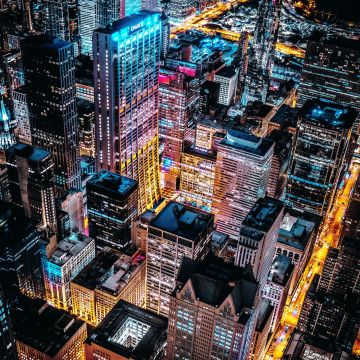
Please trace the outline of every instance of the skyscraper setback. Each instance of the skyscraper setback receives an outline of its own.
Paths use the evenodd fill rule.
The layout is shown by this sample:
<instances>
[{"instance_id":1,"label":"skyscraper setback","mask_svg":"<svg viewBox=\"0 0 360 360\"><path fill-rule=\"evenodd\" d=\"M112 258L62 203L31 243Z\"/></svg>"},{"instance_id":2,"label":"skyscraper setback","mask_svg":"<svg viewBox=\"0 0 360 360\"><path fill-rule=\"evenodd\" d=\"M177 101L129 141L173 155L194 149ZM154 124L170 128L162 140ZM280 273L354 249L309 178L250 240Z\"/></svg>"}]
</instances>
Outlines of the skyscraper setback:
<instances>
[{"instance_id":1,"label":"skyscraper setback","mask_svg":"<svg viewBox=\"0 0 360 360\"><path fill-rule=\"evenodd\" d=\"M51 152L55 163L55 183L59 194L67 189L72 188L80 189L79 142L75 92L75 78L74 74L75 64L73 44L44 35L28 37L22 43L22 52L27 92L31 131L33 145Z\"/></svg>"},{"instance_id":2,"label":"skyscraper setback","mask_svg":"<svg viewBox=\"0 0 360 360\"><path fill-rule=\"evenodd\" d=\"M151 207L160 199L159 176L158 140L158 99L159 87L158 80L162 33L162 26L159 14L147 11L142 11L134 15L130 16L113 23L111 27L95 30L93 41L96 127L96 159L97 169L104 169L119 173L139 181L139 212Z\"/></svg>"}]
</instances>

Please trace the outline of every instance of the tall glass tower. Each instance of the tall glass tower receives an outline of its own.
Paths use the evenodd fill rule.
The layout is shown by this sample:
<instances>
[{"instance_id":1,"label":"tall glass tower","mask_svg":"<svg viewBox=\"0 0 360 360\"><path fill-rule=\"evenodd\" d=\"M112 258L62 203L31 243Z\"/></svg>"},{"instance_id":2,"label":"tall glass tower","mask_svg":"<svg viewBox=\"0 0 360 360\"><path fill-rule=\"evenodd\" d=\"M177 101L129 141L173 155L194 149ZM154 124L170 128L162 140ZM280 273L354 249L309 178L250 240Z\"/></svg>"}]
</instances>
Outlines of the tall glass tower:
<instances>
[{"instance_id":1,"label":"tall glass tower","mask_svg":"<svg viewBox=\"0 0 360 360\"><path fill-rule=\"evenodd\" d=\"M71 188L80 189L81 181L80 177L78 120L76 107L75 86L75 78L74 73L75 67L74 48L72 43L43 35L29 37L22 42L22 49L23 63L25 75L32 140L34 146L39 147L52 153L55 164L55 184L59 194Z\"/></svg>"},{"instance_id":2,"label":"tall glass tower","mask_svg":"<svg viewBox=\"0 0 360 360\"><path fill-rule=\"evenodd\" d=\"M115 22L109 27L95 30L93 40L96 129L95 135L96 141L96 162L98 170L103 169L119 173L139 181L139 212L152 207L160 197L159 182L158 129L159 64L161 52L162 24L160 18L160 14L148 11L142 11L138 13Z\"/></svg>"}]
</instances>

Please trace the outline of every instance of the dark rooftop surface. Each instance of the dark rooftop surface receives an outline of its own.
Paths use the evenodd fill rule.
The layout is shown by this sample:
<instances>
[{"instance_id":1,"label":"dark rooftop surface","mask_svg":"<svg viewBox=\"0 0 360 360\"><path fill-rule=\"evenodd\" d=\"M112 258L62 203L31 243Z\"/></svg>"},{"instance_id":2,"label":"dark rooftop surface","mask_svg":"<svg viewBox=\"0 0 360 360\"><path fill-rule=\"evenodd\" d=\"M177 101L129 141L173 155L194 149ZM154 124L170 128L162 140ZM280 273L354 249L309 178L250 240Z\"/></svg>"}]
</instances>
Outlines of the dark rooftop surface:
<instances>
[{"instance_id":1,"label":"dark rooftop surface","mask_svg":"<svg viewBox=\"0 0 360 360\"><path fill-rule=\"evenodd\" d=\"M270 300L266 299L261 299L261 301L259 307L259 315L257 320L256 329L256 330L261 332L264 328L269 318L272 314L273 310L273 306L271 304Z\"/></svg>"},{"instance_id":2,"label":"dark rooftop surface","mask_svg":"<svg viewBox=\"0 0 360 360\"><path fill-rule=\"evenodd\" d=\"M171 200L164 208L150 223L150 226L176 235L193 241L197 240L198 236L213 224L214 219L213 215L185 205L172 201Z\"/></svg>"},{"instance_id":3,"label":"dark rooftop surface","mask_svg":"<svg viewBox=\"0 0 360 360\"><path fill-rule=\"evenodd\" d=\"M222 145L237 149L257 155L262 156L266 155L270 150L273 145L273 142L267 139L258 137L243 131L229 130L226 136L219 144Z\"/></svg>"},{"instance_id":4,"label":"dark rooftop surface","mask_svg":"<svg viewBox=\"0 0 360 360\"><path fill-rule=\"evenodd\" d=\"M303 122L326 128L332 130L346 130L351 128L357 116L357 113L354 109L346 107L330 102L323 100L311 99L313 100L309 100L305 103L300 111L300 115Z\"/></svg>"},{"instance_id":5,"label":"dark rooftop surface","mask_svg":"<svg viewBox=\"0 0 360 360\"><path fill-rule=\"evenodd\" d=\"M28 37L21 41L21 46L31 46L29 47L34 48L38 47L41 48L56 49L60 49L64 47L72 45L71 44L71 43L54 37L42 34L40 35L36 35Z\"/></svg>"},{"instance_id":6,"label":"dark rooftop surface","mask_svg":"<svg viewBox=\"0 0 360 360\"><path fill-rule=\"evenodd\" d=\"M189 280L191 280L196 296L203 302L212 306L220 306L227 297L231 294L236 310L242 320L246 321L254 304L255 298L257 292L258 284L255 279L250 265L244 268L238 267L232 264L226 262L222 259L209 253L204 260L200 262L195 261L185 257L182 262L177 279L177 283L184 284ZM180 289L176 288L173 295Z\"/></svg>"},{"instance_id":7,"label":"dark rooftop surface","mask_svg":"<svg viewBox=\"0 0 360 360\"><path fill-rule=\"evenodd\" d=\"M248 227L256 230L261 232L265 232L269 231L281 212L284 206L282 202L278 200L273 199L269 197L259 198L244 220L242 224L242 228Z\"/></svg>"},{"instance_id":8,"label":"dark rooftop surface","mask_svg":"<svg viewBox=\"0 0 360 360\"><path fill-rule=\"evenodd\" d=\"M216 162L216 152L203 150L194 146L188 146L184 149L183 153L192 155L206 159L212 161Z\"/></svg>"},{"instance_id":9,"label":"dark rooftop surface","mask_svg":"<svg viewBox=\"0 0 360 360\"><path fill-rule=\"evenodd\" d=\"M37 147L22 143L17 143L7 149L6 152L8 158L12 159L17 155L23 157L27 159L31 162L40 162L50 157L51 153L47 151Z\"/></svg>"},{"instance_id":10,"label":"dark rooftop surface","mask_svg":"<svg viewBox=\"0 0 360 360\"><path fill-rule=\"evenodd\" d=\"M234 68L227 66L225 66L216 73L215 76L219 76L227 78L231 78L231 77L235 76L236 73Z\"/></svg>"},{"instance_id":11,"label":"dark rooftop surface","mask_svg":"<svg viewBox=\"0 0 360 360\"><path fill-rule=\"evenodd\" d=\"M96 189L110 196L117 196L125 197L130 194L137 189L138 185L137 181L127 177L114 173L105 170L101 170L93 175L87 183L87 187L91 188Z\"/></svg>"},{"instance_id":12,"label":"dark rooftop surface","mask_svg":"<svg viewBox=\"0 0 360 360\"><path fill-rule=\"evenodd\" d=\"M86 341L87 344L96 344L101 347L111 351L116 354L128 359L141 360L150 359L154 352L163 345L166 339L167 319L122 300L120 300L95 330L91 334ZM128 321L140 322L147 330L138 343L134 348L124 345L119 341L119 337L126 335L126 325ZM128 336L132 336L131 331Z\"/></svg>"},{"instance_id":13,"label":"dark rooftop surface","mask_svg":"<svg viewBox=\"0 0 360 360\"><path fill-rule=\"evenodd\" d=\"M39 300L35 300L23 299L20 306L17 307L13 317L16 333L15 339L53 358L80 328L84 325L83 321L65 311L59 310L49 305L45 301Z\"/></svg>"},{"instance_id":14,"label":"dark rooftop surface","mask_svg":"<svg viewBox=\"0 0 360 360\"><path fill-rule=\"evenodd\" d=\"M273 283L283 286L285 286L290 278L292 274L294 267L292 263L291 258L288 257L283 255L279 255L274 259L269 275L268 280L272 282Z\"/></svg>"}]
</instances>

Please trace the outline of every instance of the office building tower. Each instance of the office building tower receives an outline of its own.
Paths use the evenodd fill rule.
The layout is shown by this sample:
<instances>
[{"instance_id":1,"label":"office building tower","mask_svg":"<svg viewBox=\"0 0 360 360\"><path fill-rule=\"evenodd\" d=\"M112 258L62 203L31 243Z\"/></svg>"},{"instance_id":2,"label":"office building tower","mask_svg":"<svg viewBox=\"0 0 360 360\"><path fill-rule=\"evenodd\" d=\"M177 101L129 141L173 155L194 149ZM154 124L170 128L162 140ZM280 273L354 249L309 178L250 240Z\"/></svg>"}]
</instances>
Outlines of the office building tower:
<instances>
[{"instance_id":1,"label":"office building tower","mask_svg":"<svg viewBox=\"0 0 360 360\"><path fill-rule=\"evenodd\" d=\"M184 257L176 281L177 285L171 295L168 325L168 334L167 359L209 359L213 358L232 359L244 359L249 356L250 350L248 346L251 341L257 316L255 311L257 289L258 285L252 273L251 267L242 268L226 263L222 259L209 255L201 263Z\"/></svg>"},{"instance_id":2,"label":"office building tower","mask_svg":"<svg viewBox=\"0 0 360 360\"><path fill-rule=\"evenodd\" d=\"M245 81L245 85L243 95L243 103L245 104L250 101L259 100L266 104L266 101L272 65L278 33L280 18L280 13L282 4L282 0L262 0L259 2L258 13L258 17L256 22L254 36L252 40L252 45L249 49L248 54L249 59Z\"/></svg>"},{"instance_id":3,"label":"office building tower","mask_svg":"<svg viewBox=\"0 0 360 360\"><path fill-rule=\"evenodd\" d=\"M1 284L0 285L0 357L5 360L13 360L17 359L17 356L15 342L10 314L8 305L6 301L5 296Z\"/></svg>"},{"instance_id":4,"label":"office building tower","mask_svg":"<svg viewBox=\"0 0 360 360\"><path fill-rule=\"evenodd\" d=\"M281 255L289 257L294 267L290 286L289 290L289 294L292 294L296 284L297 284L309 261L312 254L318 233L318 231L322 218L315 214L304 211L297 211L293 209L285 208L283 218L281 223L275 248L275 256Z\"/></svg>"},{"instance_id":5,"label":"office building tower","mask_svg":"<svg viewBox=\"0 0 360 360\"><path fill-rule=\"evenodd\" d=\"M159 138L164 147L162 155L161 170L161 187L171 193L178 189L178 183L180 175L180 160L184 142L187 138L191 138L191 132L194 132L195 122L197 111L199 104L199 94L200 90L198 78L188 76L183 73L166 69L161 69L159 77Z\"/></svg>"},{"instance_id":6,"label":"office building tower","mask_svg":"<svg viewBox=\"0 0 360 360\"><path fill-rule=\"evenodd\" d=\"M3 166L6 162L6 149L8 148L16 142L14 132L14 130L11 125L10 121L10 117L9 113L5 107L4 103L2 98L0 96L0 166Z\"/></svg>"},{"instance_id":7,"label":"office building tower","mask_svg":"<svg viewBox=\"0 0 360 360\"><path fill-rule=\"evenodd\" d=\"M359 44L355 41L336 39L336 41L309 41L307 46L298 97L298 103L301 107L306 101L314 98L321 99L326 99L338 104L352 107L360 112L360 100L358 94L360 83L359 77L357 76L360 70L360 49Z\"/></svg>"},{"instance_id":8,"label":"office building tower","mask_svg":"<svg viewBox=\"0 0 360 360\"><path fill-rule=\"evenodd\" d=\"M259 199L243 221L242 224L235 260L236 265L243 267L250 263L253 268L255 277L259 283L259 290L262 291L264 287L272 264L276 242L283 215L284 206L282 202L268 197Z\"/></svg>"},{"instance_id":9,"label":"office building tower","mask_svg":"<svg viewBox=\"0 0 360 360\"><path fill-rule=\"evenodd\" d=\"M170 0L167 6L166 12L169 18L169 22L173 25L179 25L188 19L192 16L196 14L196 2L192 0L187 0L183 1L179 0Z\"/></svg>"},{"instance_id":10,"label":"office building tower","mask_svg":"<svg viewBox=\"0 0 360 360\"><path fill-rule=\"evenodd\" d=\"M148 226L152 219L154 219L156 215L157 214L153 211L149 210L139 216L133 221L132 228L132 242L134 246L144 252L146 252L146 246L148 235Z\"/></svg>"},{"instance_id":11,"label":"office building tower","mask_svg":"<svg viewBox=\"0 0 360 360\"><path fill-rule=\"evenodd\" d=\"M109 248L104 248L71 282L71 294L72 312L90 324L97 326L121 299L140 307L144 307L145 303L145 256L138 251L128 255Z\"/></svg>"},{"instance_id":12,"label":"office building tower","mask_svg":"<svg viewBox=\"0 0 360 360\"><path fill-rule=\"evenodd\" d=\"M31 132L29 114L27 96L26 92L25 87L21 87L13 91L13 95L14 115L16 121L17 133L17 137L18 141L27 144L32 144Z\"/></svg>"},{"instance_id":13,"label":"office building tower","mask_svg":"<svg viewBox=\"0 0 360 360\"><path fill-rule=\"evenodd\" d=\"M294 266L292 263L290 258L283 255L278 255L273 262L263 291L262 298L270 300L271 304L274 308L273 313L270 330L272 332L276 329L282 316L283 312L289 292Z\"/></svg>"},{"instance_id":14,"label":"office building tower","mask_svg":"<svg viewBox=\"0 0 360 360\"><path fill-rule=\"evenodd\" d=\"M218 82L220 84L220 88L219 97L217 102L222 105L229 106L234 104L236 95L236 91L238 83L238 70L231 67L224 67L214 75L214 82Z\"/></svg>"},{"instance_id":15,"label":"office building tower","mask_svg":"<svg viewBox=\"0 0 360 360\"><path fill-rule=\"evenodd\" d=\"M82 234L73 232L69 237L62 240L58 243L55 251L54 251L49 259L45 258L42 260L46 297L47 302L59 309L67 310L71 309L70 282L95 256L95 240Z\"/></svg>"},{"instance_id":16,"label":"office building tower","mask_svg":"<svg viewBox=\"0 0 360 360\"><path fill-rule=\"evenodd\" d=\"M79 26L77 4L75 0L44 0L43 14L44 28L46 34L64 41L75 42L78 40L78 24ZM78 54L78 44L76 43L73 45L77 48L75 50Z\"/></svg>"},{"instance_id":17,"label":"office building tower","mask_svg":"<svg viewBox=\"0 0 360 360\"><path fill-rule=\"evenodd\" d=\"M97 169L105 169L137 180L139 184L139 212L153 207L160 197L159 180L158 135L158 106L159 88L158 79L161 48L162 26L159 14L147 11L142 11L137 14L117 21L110 27L96 30L93 39L94 69L96 128L96 159ZM123 70L118 72L118 67Z\"/></svg>"},{"instance_id":18,"label":"office building tower","mask_svg":"<svg viewBox=\"0 0 360 360\"><path fill-rule=\"evenodd\" d=\"M353 124L357 116L356 111L350 108L344 108L343 106L318 100L310 100L303 106L299 115L298 128L295 136L286 197L286 201L290 206L300 210L307 210L323 216L331 207L339 180L343 170L347 164L345 157L348 147Z\"/></svg>"},{"instance_id":19,"label":"office building tower","mask_svg":"<svg viewBox=\"0 0 360 360\"><path fill-rule=\"evenodd\" d=\"M213 199L215 175L216 163L216 152L202 150L194 146L186 146L182 153L181 159L180 184L180 200L185 203L201 209L205 211L211 212Z\"/></svg>"},{"instance_id":20,"label":"office building tower","mask_svg":"<svg viewBox=\"0 0 360 360\"><path fill-rule=\"evenodd\" d=\"M121 299L100 325L93 330L85 342L86 359L93 360L98 359L100 355L104 358L109 360L128 359L159 359L163 358L166 345L166 338L167 320L163 317L154 314L146 310L122 300Z\"/></svg>"},{"instance_id":21,"label":"office building tower","mask_svg":"<svg viewBox=\"0 0 360 360\"><path fill-rule=\"evenodd\" d=\"M234 240L239 239L240 228L242 221L255 204L258 198L264 197L267 189L274 146L273 142L267 139L257 137L247 133L233 130L229 130L227 134L218 145L214 192L213 209L218 230L227 234Z\"/></svg>"},{"instance_id":22,"label":"office building tower","mask_svg":"<svg viewBox=\"0 0 360 360\"><path fill-rule=\"evenodd\" d=\"M31 221L25 217L23 211L19 208L4 202L0 202L0 273L5 293L11 297L18 296L19 291L25 295L32 298L44 298L44 293L43 279L41 268L40 241L40 235Z\"/></svg>"},{"instance_id":23,"label":"office building tower","mask_svg":"<svg viewBox=\"0 0 360 360\"><path fill-rule=\"evenodd\" d=\"M94 95L93 72L93 63L92 59L88 56L84 55L81 55L76 58L76 62L75 75L76 81L75 85L76 89L76 96L78 100L85 100L94 104Z\"/></svg>"},{"instance_id":24,"label":"office building tower","mask_svg":"<svg viewBox=\"0 0 360 360\"><path fill-rule=\"evenodd\" d=\"M73 44L49 37L42 35L28 37L22 43L22 52L26 83L32 140L33 145L51 152L55 163L55 183L59 194L70 188L80 189L79 139L78 132L78 122L76 109L75 86L75 79L74 75L75 65Z\"/></svg>"},{"instance_id":25,"label":"office building tower","mask_svg":"<svg viewBox=\"0 0 360 360\"><path fill-rule=\"evenodd\" d=\"M2 66L4 70L5 79L5 87L10 94L15 90L20 87L24 85L24 73L22 64L21 51L17 50L12 50L2 55Z\"/></svg>"},{"instance_id":26,"label":"office building tower","mask_svg":"<svg viewBox=\"0 0 360 360\"><path fill-rule=\"evenodd\" d=\"M95 111L93 103L83 99L78 99L77 104L79 123L80 135L79 137L80 155L83 156L95 157Z\"/></svg>"},{"instance_id":27,"label":"office building tower","mask_svg":"<svg viewBox=\"0 0 360 360\"><path fill-rule=\"evenodd\" d=\"M85 359L85 351L83 343L87 336L87 330L85 322L77 318L62 310L57 309L42 301L37 300L29 302L29 300L24 299L14 312L13 316L16 333L16 345L19 358L24 360L41 359L51 359L55 360L74 359Z\"/></svg>"},{"instance_id":28,"label":"office building tower","mask_svg":"<svg viewBox=\"0 0 360 360\"><path fill-rule=\"evenodd\" d=\"M75 189L69 189L65 194L60 197L56 198L56 205L59 212L64 212L68 215L69 223L69 229L78 231L82 233L84 229L84 218L83 197L83 192Z\"/></svg>"},{"instance_id":29,"label":"office building tower","mask_svg":"<svg viewBox=\"0 0 360 360\"><path fill-rule=\"evenodd\" d=\"M52 157L50 153L42 149L25 144L17 143L6 150L9 185L12 203L22 207L26 216L32 219L43 228L47 228L54 232L56 231L56 213L54 191L54 165Z\"/></svg>"},{"instance_id":30,"label":"office building tower","mask_svg":"<svg viewBox=\"0 0 360 360\"><path fill-rule=\"evenodd\" d=\"M185 256L194 260L200 260L205 257L211 246L210 242L213 229L214 218L211 214L171 201L165 207L148 225L147 256L146 301L146 308L156 313L168 316L170 300L169 297L176 285L176 280L182 259Z\"/></svg>"},{"instance_id":31,"label":"office building tower","mask_svg":"<svg viewBox=\"0 0 360 360\"><path fill-rule=\"evenodd\" d=\"M89 223L89 232L90 236L96 239L96 244L97 248L102 248L106 245L120 250L125 248L131 243L131 222L137 214L138 185L136 181L117 174L102 170L94 175L86 184L87 194L87 208Z\"/></svg>"}]
</instances>

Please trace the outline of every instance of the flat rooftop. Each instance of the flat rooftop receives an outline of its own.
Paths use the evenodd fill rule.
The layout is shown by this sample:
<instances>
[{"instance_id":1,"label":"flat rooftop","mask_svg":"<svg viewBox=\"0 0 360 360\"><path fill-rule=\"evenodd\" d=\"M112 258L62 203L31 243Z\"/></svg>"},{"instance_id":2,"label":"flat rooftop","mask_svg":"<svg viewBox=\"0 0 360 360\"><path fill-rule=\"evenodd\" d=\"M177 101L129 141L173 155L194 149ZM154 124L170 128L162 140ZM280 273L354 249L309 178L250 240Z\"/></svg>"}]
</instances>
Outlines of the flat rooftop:
<instances>
[{"instance_id":1,"label":"flat rooftop","mask_svg":"<svg viewBox=\"0 0 360 360\"><path fill-rule=\"evenodd\" d=\"M195 156L206 159L215 163L216 159L216 152L211 150L209 151L198 148L194 146L188 146L184 149L183 153Z\"/></svg>"},{"instance_id":2,"label":"flat rooftop","mask_svg":"<svg viewBox=\"0 0 360 360\"><path fill-rule=\"evenodd\" d=\"M345 130L350 129L353 125L357 117L357 113L354 109L330 102L323 100L311 99L313 100L309 100L305 103L300 111L300 115L305 122L311 124L333 130Z\"/></svg>"},{"instance_id":3,"label":"flat rooftop","mask_svg":"<svg viewBox=\"0 0 360 360\"><path fill-rule=\"evenodd\" d=\"M59 351L67 344L79 329L84 326L84 322L76 317L62 310L57 309L49 305L45 301L37 300L23 299L14 312L13 319L15 325L16 339L17 340L47 355L53 359Z\"/></svg>"},{"instance_id":4,"label":"flat rooftop","mask_svg":"<svg viewBox=\"0 0 360 360\"><path fill-rule=\"evenodd\" d=\"M251 153L255 155L263 156L267 154L270 150L274 143L270 140L253 135L246 132L234 130L229 130L224 139L220 143L220 145L232 148L241 150L245 152Z\"/></svg>"},{"instance_id":5,"label":"flat rooftop","mask_svg":"<svg viewBox=\"0 0 360 360\"><path fill-rule=\"evenodd\" d=\"M102 193L107 195L111 197L113 196L125 198L137 189L138 185L137 181L127 177L114 173L105 170L101 170L93 175L87 183L87 187L92 189L96 189Z\"/></svg>"},{"instance_id":6,"label":"flat rooftop","mask_svg":"<svg viewBox=\"0 0 360 360\"><path fill-rule=\"evenodd\" d=\"M28 37L21 41L21 45L24 46L29 46L35 50L35 48L61 49L61 48L72 45L70 42L64 41L55 37L50 36L42 34L40 35L36 35Z\"/></svg>"},{"instance_id":7,"label":"flat rooftop","mask_svg":"<svg viewBox=\"0 0 360 360\"><path fill-rule=\"evenodd\" d=\"M282 202L269 197L259 198L244 220L242 224L243 228L247 227L256 230L260 232L265 232L269 231L281 212L284 206Z\"/></svg>"},{"instance_id":8,"label":"flat rooftop","mask_svg":"<svg viewBox=\"0 0 360 360\"><path fill-rule=\"evenodd\" d=\"M294 267L292 263L291 258L288 257L283 255L278 255L274 260L268 277L269 278L267 279L273 283L283 286L285 286L290 278L292 274Z\"/></svg>"},{"instance_id":9,"label":"flat rooftop","mask_svg":"<svg viewBox=\"0 0 360 360\"><path fill-rule=\"evenodd\" d=\"M30 162L40 162L47 159L51 157L51 153L47 151L37 147L22 143L17 143L10 147L6 150L7 155L10 159L14 158L17 155L27 159Z\"/></svg>"},{"instance_id":10,"label":"flat rooftop","mask_svg":"<svg viewBox=\"0 0 360 360\"><path fill-rule=\"evenodd\" d=\"M170 201L164 208L149 224L152 227L171 233L180 237L194 241L214 223L214 216L210 214L174 201Z\"/></svg>"},{"instance_id":11,"label":"flat rooftop","mask_svg":"<svg viewBox=\"0 0 360 360\"><path fill-rule=\"evenodd\" d=\"M86 341L87 345L95 344L100 347L106 349L127 359L141 360L150 359L154 352L163 347L166 340L167 323L167 319L122 300L120 300L100 324L97 328L95 328Z\"/></svg>"},{"instance_id":12,"label":"flat rooftop","mask_svg":"<svg viewBox=\"0 0 360 360\"><path fill-rule=\"evenodd\" d=\"M218 76L227 78L231 78L235 76L236 74L236 72L234 68L227 66L226 66L221 69L215 74L215 79L217 75Z\"/></svg>"},{"instance_id":13,"label":"flat rooftop","mask_svg":"<svg viewBox=\"0 0 360 360\"><path fill-rule=\"evenodd\" d=\"M72 232L69 237L64 239L59 242L56 249L52 255L49 261L54 264L62 266L68 262L72 258L78 255L88 246L92 243L94 250L95 254L95 242L92 238L76 232Z\"/></svg>"},{"instance_id":14,"label":"flat rooftop","mask_svg":"<svg viewBox=\"0 0 360 360\"><path fill-rule=\"evenodd\" d=\"M311 213L295 211L286 209L279 231L277 241L278 243L287 245L302 251L304 250L313 233L316 231L318 226L321 221L321 217Z\"/></svg>"},{"instance_id":15,"label":"flat rooftop","mask_svg":"<svg viewBox=\"0 0 360 360\"><path fill-rule=\"evenodd\" d=\"M145 256L139 252L135 252L132 257L123 253L109 248L105 248L86 266L83 269L71 282L91 290L97 289L116 297L121 292L144 265L145 260Z\"/></svg>"}]
</instances>

